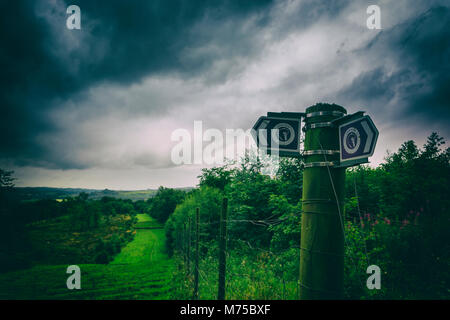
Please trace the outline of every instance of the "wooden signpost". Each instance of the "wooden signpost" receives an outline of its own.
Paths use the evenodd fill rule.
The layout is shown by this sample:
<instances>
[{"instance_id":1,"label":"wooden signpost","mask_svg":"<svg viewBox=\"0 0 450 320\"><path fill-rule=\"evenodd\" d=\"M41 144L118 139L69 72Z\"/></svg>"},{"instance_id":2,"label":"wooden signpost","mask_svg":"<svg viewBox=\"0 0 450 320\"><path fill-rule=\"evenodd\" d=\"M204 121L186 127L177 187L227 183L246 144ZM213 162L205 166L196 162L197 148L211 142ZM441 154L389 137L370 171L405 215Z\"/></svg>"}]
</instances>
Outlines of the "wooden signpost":
<instances>
[{"instance_id":1,"label":"wooden signpost","mask_svg":"<svg viewBox=\"0 0 450 320\"><path fill-rule=\"evenodd\" d=\"M260 117L254 127L254 135L258 148L265 149L268 154L279 150L279 156L304 157L300 259L300 299L340 299L343 295L344 250L344 214L345 168L367 162L374 151L378 135L378 131L370 118L361 112L346 116L347 111L343 107L333 104L324 104L320 103L306 109L306 113L268 113L267 117ZM289 122L295 118L300 125L304 119L304 151L300 150L301 130L297 130L296 122ZM276 150L272 150L272 135L276 137L275 142L284 142ZM258 130L267 130L263 134ZM278 134L273 130L279 130Z\"/></svg>"}]
</instances>

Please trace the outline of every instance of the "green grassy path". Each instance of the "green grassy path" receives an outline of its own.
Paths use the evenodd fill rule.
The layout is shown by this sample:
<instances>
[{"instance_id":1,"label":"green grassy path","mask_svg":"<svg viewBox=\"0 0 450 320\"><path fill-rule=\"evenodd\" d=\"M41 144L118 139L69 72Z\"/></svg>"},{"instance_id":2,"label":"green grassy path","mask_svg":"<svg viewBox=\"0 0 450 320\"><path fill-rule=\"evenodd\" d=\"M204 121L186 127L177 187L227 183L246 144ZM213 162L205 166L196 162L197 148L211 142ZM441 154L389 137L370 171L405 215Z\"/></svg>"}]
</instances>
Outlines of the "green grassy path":
<instances>
[{"instance_id":1,"label":"green grassy path","mask_svg":"<svg viewBox=\"0 0 450 320\"><path fill-rule=\"evenodd\" d=\"M158 227L157 223L147 215L141 213L138 217L137 231L134 240L127 245L115 258L109 265L93 264L81 264L81 290L68 290L66 286L67 275L66 273L67 265L47 266L37 266L30 269L7 273L0 275L0 299L168 299L170 292L170 283L173 267L172 262L163 251L165 238L164 229L139 229L139 227L152 228Z\"/></svg>"}]
</instances>

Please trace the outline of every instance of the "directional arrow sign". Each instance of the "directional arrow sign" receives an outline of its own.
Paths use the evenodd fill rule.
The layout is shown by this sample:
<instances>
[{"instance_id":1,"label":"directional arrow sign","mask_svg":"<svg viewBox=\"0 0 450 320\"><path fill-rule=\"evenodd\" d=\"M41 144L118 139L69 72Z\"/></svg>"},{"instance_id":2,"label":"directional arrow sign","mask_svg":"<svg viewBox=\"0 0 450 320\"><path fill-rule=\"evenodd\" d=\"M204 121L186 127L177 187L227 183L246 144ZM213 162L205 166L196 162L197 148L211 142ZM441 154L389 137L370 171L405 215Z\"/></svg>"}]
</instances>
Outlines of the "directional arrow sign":
<instances>
[{"instance_id":1,"label":"directional arrow sign","mask_svg":"<svg viewBox=\"0 0 450 320\"><path fill-rule=\"evenodd\" d=\"M293 116L282 116L289 113L280 113L280 116L264 116L259 118L252 130L252 134L258 147L259 148L264 150L269 154L279 154L280 156L293 157L300 157L300 144L301 122L301 118ZM268 113L272 115L276 113Z\"/></svg>"},{"instance_id":2,"label":"directional arrow sign","mask_svg":"<svg viewBox=\"0 0 450 320\"><path fill-rule=\"evenodd\" d=\"M363 162L367 162L367 158L373 155L379 132L369 116L364 116L359 118L340 124L339 129L340 155L340 166L346 166L355 165Z\"/></svg>"}]
</instances>

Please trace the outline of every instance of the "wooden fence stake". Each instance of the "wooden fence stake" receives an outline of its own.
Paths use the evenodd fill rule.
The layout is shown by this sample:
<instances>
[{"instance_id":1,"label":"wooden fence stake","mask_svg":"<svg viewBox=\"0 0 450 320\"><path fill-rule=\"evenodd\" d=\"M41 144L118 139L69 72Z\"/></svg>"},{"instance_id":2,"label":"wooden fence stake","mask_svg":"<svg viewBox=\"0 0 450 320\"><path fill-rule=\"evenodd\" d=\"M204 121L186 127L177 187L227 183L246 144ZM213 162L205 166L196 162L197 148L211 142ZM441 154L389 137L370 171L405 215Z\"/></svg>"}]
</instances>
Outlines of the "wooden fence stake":
<instances>
[{"instance_id":1,"label":"wooden fence stake","mask_svg":"<svg viewBox=\"0 0 450 320\"><path fill-rule=\"evenodd\" d=\"M194 281L194 300L198 300L199 274L199 208L196 208L196 246L195 260Z\"/></svg>"},{"instance_id":2,"label":"wooden fence stake","mask_svg":"<svg viewBox=\"0 0 450 320\"><path fill-rule=\"evenodd\" d=\"M224 197L223 201L221 214L220 219L220 223L219 246L219 261L218 294L218 300L225 300L225 293L226 271L226 249L227 227L227 213L228 199Z\"/></svg>"},{"instance_id":3,"label":"wooden fence stake","mask_svg":"<svg viewBox=\"0 0 450 320\"><path fill-rule=\"evenodd\" d=\"M188 220L188 229L187 233L188 237L187 242L187 273L190 274L190 255L191 237L191 218L189 215Z\"/></svg>"}]
</instances>

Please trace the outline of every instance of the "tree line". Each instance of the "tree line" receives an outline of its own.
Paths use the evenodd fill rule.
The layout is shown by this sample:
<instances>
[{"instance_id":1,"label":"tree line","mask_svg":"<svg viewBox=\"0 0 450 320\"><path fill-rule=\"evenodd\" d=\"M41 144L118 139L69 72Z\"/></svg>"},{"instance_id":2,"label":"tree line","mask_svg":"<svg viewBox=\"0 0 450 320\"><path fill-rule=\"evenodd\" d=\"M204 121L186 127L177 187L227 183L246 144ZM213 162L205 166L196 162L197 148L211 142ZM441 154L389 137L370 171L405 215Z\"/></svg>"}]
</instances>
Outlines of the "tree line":
<instances>
[{"instance_id":1,"label":"tree line","mask_svg":"<svg viewBox=\"0 0 450 320\"><path fill-rule=\"evenodd\" d=\"M30 238L30 231L34 226L47 225L51 221L55 222L55 219L62 219L60 225L61 229L56 232L66 231L73 233L94 232L100 227L108 227L113 219L119 215L127 215L131 218L123 221L128 225L122 227L131 228L137 219L136 214L142 208L144 201L133 202L129 200L117 199L109 197L104 197L99 200L90 200L87 193L81 193L77 196L57 200L53 199L46 199L31 201L23 201L21 194L15 191L13 172L0 169L0 222L0 272L29 267L32 262L39 254ZM133 234L113 235L110 240L97 239L97 244L92 250L93 262L106 263L112 259L120 250L126 242L131 240Z\"/></svg>"},{"instance_id":2,"label":"tree line","mask_svg":"<svg viewBox=\"0 0 450 320\"><path fill-rule=\"evenodd\" d=\"M391 299L414 298L448 298L450 254L449 212L450 160L450 148L444 149L444 139L435 133L431 133L422 149L412 141L404 142L397 152L387 154L383 163L373 169L366 165L348 169L346 176L345 220L344 233L346 238L345 257L345 297L350 298L382 298ZM211 279L217 277L215 269L207 266L216 263L220 209L223 196L229 199L228 228L228 249L231 257L229 269L238 272L260 274L259 283L256 276L247 286L258 286L261 293L248 294L252 288L242 288L242 295L233 298L282 298L281 292L277 297L274 288L282 281L292 284L291 297L295 298L299 269L303 159L282 159L277 175L269 176L261 174L262 162L252 162L247 158L239 165L226 165L219 167L203 169L198 188L182 195L164 189L152 200L154 208L167 207L157 203L159 196L170 202L170 208L175 208L172 214L161 214L162 210L150 213L166 220L167 250L170 255L180 255L180 238L189 222L193 222L196 208L200 208L200 233L202 245L199 249L204 268L204 277L208 278L207 270L212 271ZM366 271L369 263L379 265L383 273L383 285L381 290L369 291L364 284L367 278ZM215 289L210 289L210 298L214 298Z\"/></svg>"}]
</instances>

